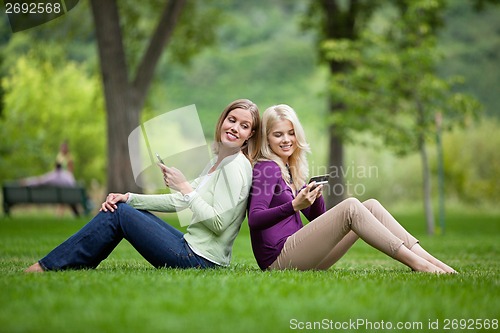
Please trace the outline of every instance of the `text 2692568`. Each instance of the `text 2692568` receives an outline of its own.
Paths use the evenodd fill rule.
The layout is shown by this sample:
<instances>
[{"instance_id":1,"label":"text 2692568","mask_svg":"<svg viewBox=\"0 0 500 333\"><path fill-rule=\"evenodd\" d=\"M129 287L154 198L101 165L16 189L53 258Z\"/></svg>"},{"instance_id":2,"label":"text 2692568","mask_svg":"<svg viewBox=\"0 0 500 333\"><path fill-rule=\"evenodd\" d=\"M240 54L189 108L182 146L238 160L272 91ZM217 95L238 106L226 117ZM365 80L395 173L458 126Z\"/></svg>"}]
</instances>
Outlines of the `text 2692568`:
<instances>
[{"instance_id":1,"label":"text 2692568","mask_svg":"<svg viewBox=\"0 0 500 333\"><path fill-rule=\"evenodd\" d=\"M55 13L57 14L62 12L63 10L61 3L57 2L53 3L36 2L32 3L25 2L13 3L5 2L5 8L6 14L42 14L46 13L48 14Z\"/></svg>"}]
</instances>

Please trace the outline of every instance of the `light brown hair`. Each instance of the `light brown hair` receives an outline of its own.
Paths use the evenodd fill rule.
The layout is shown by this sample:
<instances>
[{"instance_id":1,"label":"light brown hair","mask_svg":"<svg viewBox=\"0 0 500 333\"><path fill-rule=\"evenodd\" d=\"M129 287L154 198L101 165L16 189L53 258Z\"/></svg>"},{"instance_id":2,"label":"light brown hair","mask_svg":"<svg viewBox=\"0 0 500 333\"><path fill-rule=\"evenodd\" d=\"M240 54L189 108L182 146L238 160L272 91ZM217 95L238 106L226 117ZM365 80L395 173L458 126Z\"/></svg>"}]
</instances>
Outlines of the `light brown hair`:
<instances>
[{"instance_id":1,"label":"light brown hair","mask_svg":"<svg viewBox=\"0 0 500 333\"><path fill-rule=\"evenodd\" d=\"M239 109L247 110L251 113L252 121L252 127L251 127L253 135L249 138L241 148L242 153L252 162L256 157L259 151L261 142L260 117L259 110L256 104L247 99L239 99L232 102L224 109L219 118L216 127L213 149L215 154L217 154L219 145L221 142L221 128L224 121L232 110Z\"/></svg>"}]
</instances>

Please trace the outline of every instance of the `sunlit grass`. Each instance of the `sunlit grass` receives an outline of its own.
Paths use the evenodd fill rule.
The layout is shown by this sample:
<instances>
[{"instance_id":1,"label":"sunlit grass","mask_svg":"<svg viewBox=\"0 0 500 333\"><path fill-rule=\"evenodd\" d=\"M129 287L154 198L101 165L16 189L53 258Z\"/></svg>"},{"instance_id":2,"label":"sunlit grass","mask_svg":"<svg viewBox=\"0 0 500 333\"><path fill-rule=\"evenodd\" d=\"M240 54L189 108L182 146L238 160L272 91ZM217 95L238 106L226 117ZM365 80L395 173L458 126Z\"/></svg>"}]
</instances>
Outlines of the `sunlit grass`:
<instances>
[{"instance_id":1,"label":"sunlit grass","mask_svg":"<svg viewBox=\"0 0 500 333\"><path fill-rule=\"evenodd\" d=\"M360 242L335 266L327 271L310 271L260 272L251 253L248 230L245 224L235 244L232 267L226 269L198 270L153 269L127 242L122 242L109 258L95 270L62 272L42 274L24 274L23 270L81 227L87 220L55 219L48 217L18 217L0 220L0 332L284 332L310 324L332 325L355 321L366 326L350 327L350 331L361 331L367 328L366 324L417 322L423 324L421 332L428 331L429 322L439 320L442 326L445 319L497 319L500 312L499 261L498 239L500 228L500 216L474 213L470 214L449 214L446 235L430 237L423 234L425 227L419 215L396 215L420 240L425 248L460 271L459 275L445 276L416 273Z\"/></svg>"}]
</instances>

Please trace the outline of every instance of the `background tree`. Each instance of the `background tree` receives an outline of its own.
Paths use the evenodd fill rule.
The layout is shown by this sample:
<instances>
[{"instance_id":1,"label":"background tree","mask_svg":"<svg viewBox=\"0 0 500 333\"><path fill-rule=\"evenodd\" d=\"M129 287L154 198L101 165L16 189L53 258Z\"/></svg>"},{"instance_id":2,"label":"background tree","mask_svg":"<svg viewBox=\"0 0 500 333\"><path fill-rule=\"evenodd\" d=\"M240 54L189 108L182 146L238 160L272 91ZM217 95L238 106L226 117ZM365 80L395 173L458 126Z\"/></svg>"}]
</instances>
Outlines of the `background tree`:
<instances>
[{"instance_id":1,"label":"background tree","mask_svg":"<svg viewBox=\"0 0 500 333\"><path fill-rule=\"evenodd\" d=\"M129 65L127 61L123 31L120 20L120 12L116 0L91 0L92 13L94 18L107 114L108 171L107 175L108 191L124 192L129 191L140 191L134 179L128 152L128 135L139 125L141 112L159 60L164 50L170 43L173 38L174 29L178 26L182 27L177 37L183 41L177 43L174 55L181 56L176 60L186 63L192 55L214 40L212 30L217 20L216 15L210 15L206 12L200 12L199 8L208 5L201 2L190 2L188 6L185 0L177 0L161 1L163 8L158 22L142 56L137 58L134 75L130 74L135 64ZM129 25L128 29L138 35L136 28L133 24L136 17L144 13L145 9L136 11L137 3L125 1L125 5L130 6L122 11L128 12ZM149 4L143 4L152 16L155 11L150 9L159 7L160 1L153 1ZM181 12L186 12L182 19Z\"/></svg>"},{"instance_id":2,"label":"background tree","mask_svg":"<svg viewBox=\"0 0 500 333\"><path fill-rule=\"evenodd\" d=\"M337 57L326 57L321 44L327 40L356 40L364 26L379 4L379 1L351 0L347 1L331 0L310 1L309 9L305 19L305 27L313 29L317 32L318 43L317 45L321 60L326 62L330 79L344 73L348 73L351 68L350 63L344 59ZM345 139L344 128L334 120L348 111L344 102L336 98L331 92L327 92L327 104L329 124L328 133L329 142L328 165L332 170L337 170L329 182L330 190L327 196L327 206L332 207L344 199L346 192L344 177L344 143Z\"/></svg>"},{"instance_id":3,"label":"background tree","mask_svg":"<svg viewBox=\"0 0 500 333\"><path fill-rule=\"evenodd\" d=\"M335 75L332 90L335 97L345 103L348 112L332 120L349 131L368 130L383 138L383 143L401 156L417 150L421 157L424 203L428 234L434 234L434 218L432 210L429 160L426 145L430 138L434 138L436 134L435 114L443 115L445 129L449 129L455 124L460 123L478 111L479 107L475 100L463 94L453 92L452 89L457 82L457 78L445 79L440 78L435 74L439 56L436 49L436 35L441 23L441 16L445 7L443 1L395 1L392 20L381 33L377 34L370 30L364 32L362 38L355 42L347 40L331 41L325 44L329 57L349 61L353 69L348 75Z\"/></svg>"},{"instance_id":4,"label":"background tree","mask_svg":"<svg viewBox=\"0 0 500 333\"><path fill-rule=\"evenodd\" d=\"M168 53L168 60L164 65L175 63L187 64L193 56L205 46L214 42L215 38L213 29L218 19L218 10L210 9L210 2L195 2L155 0L149 1L138 6L136 2L127 0L120 1L118 6L116 1L82 2L72 11L58 19L32 29L14 34L7 34L8 26L5 21L0 22L1 70L2 77L14 74L17 59L34 49L29 58L59 68L64 68L71 60L83 65L78 67L93 76L97 69L94 54L97 42L106 107L108 129L107 134L109 140L100 137L103 143L107 141L107 151L102 154L107 157L107 177L98 177L107 180L109 191L139 190L134 182L128 153L127 140L129 133L138 126L149 88L154 79L155 68L168 43L176 48ZM23 99L28 99L38 96L35 91L24 89ZM8 156L14 152L4 145L0 150L1 156ZM62 87L53 85L49 88L60 92L61 97L65 97L64 83ZM5 126L12 126L16 122L11 117L5 117ZM95 109L88 109L90 119L95 116ZM89 12L89 2L94 16L94 25ZM96 99L87 102L80 105L93 105ZM188 13L180 18L181 7ZM24 141L34 139L30 136L26 136ZM47 100L46 105L49 109L51 100ZM48 115L48 110L38 109ZM43 75L54 75L45 71ZM176 26L175 39L172 35ZM47 132L47 127L39 130ZM100 154L92 158L100 158ZM43 172L37 169L35 173ZM8 176L4 173L2 179ZM14 82L10 89L14 89Z\"/></svg>"},{"instance_id":5,"label":"background tree","mask_svg":"<svg viewBox=\"0 0 500 333\"><path fill-rule=\"evenodd\" d=\"M386 33L400 15L393 2L382 2L363 26L374 32L370 38L365 36L365 28L359 30L358 42L368 44L357 52L373 64L364 66L376 74L369 77L360 70L349 73L350 81L358 78L367 84L373 79L381 82L369 89L353 91L348 113L342 113L340 118L353 116L345 127L327 112L325 92L329 70L326 62L318 66L316 29L302 30L298 24L310 2L256 0L251 2L189 1L168 47L164 49L141 112L142 121L185 105L196 104L208 140L213 136L213 125L221 109L232 99L245 96L253 100L262 108L281 102L289 103L297 110L303 122L313 149L310 159L311 172L328 165L327 121L334 120L343 136L346 169L359 166L377 166L377 176L360 178L348 173L345 179L348 184L358 184L365 190L360 199L375 197L396 209L416 208L422 200L421 181L421 168L418 153L408 152L403 158L393 152L399 150L386 143L375 148L372 143L387 134L395 141L407 139L403 125L414 119L407 114L406 122L378 105L387 103L392 89L387 83L392 72L398 73L396 50ZM81 1L71 12L44 25L14 34L9 30L7 16L0 17L0 70L5 106L0 119L0 181L46 172L52 165L53 154L61 140L69 140L78 163L76 171L78 179L87 185L105 182L107 165L104 99L102 95L97 47L89 1ZM447 205L479 205L485 209L499 200L498 171L500 167L497 99L499 50L498 34L500 7L487 4L484 11L476 12L469 0L448 1L444 26L439 34L438 49L444 55L435 66L441 77L464 75L465 83L451 87L451 91L472 93L486 106L480 123L469 122L465 127L443 133L445 186ZM166 0L152 0L139 4L131 0L119 0L118 8L129 80L134 77ZM330 80L328 92L336 101L349 92L348 85ZM356 101L361 102L372 94L376 95L369 107L370 116L352 112ZM431 172L436 167L432 141L428 141ZM350 50L342 40L336 40L340 49L336 54ZM94 199L99 201L105 189L99 186ZM371 127L370 134L360 133L356 127ZM393 123L392 127L381 126L388 117ZM201 45L210 44L211 37L218 42L200 50ZM87 91L88 82L96 87ZM337 61L356 61L345 57ZM341 1L342 10L349 2ZM348 68L358 68L354 62ZM28 65L21 68L21 60Z\"/></svg>"},{"instance_id":6,"label":"background tree","mask_svg":"<svg viewBox=\"0 0 500 333\"><path fill-rule=\"evenodd\" d=\"M149 87L153 77L155 67L164 48L168 45L186 0L173 0L167 2L157 26L134 77L130 81L125 54L117 4L115 0L91 0L92 11L95 23L96 33L107 114L108 170L107 174L108 190L113 192L140 191L134 179L128 152L128 136L140 123L140 113Z\"/></svg>"}]
</instances>

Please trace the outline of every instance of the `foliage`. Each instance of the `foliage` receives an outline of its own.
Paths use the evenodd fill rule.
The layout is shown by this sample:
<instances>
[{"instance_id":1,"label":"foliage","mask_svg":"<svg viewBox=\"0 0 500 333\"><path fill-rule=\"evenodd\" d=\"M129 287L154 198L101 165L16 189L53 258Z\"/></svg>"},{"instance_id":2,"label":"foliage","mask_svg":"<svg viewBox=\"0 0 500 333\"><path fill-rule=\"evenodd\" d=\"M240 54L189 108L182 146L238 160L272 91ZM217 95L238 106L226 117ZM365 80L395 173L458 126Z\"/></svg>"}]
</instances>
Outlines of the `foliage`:
<instances>
[{"instance_id":1,"label":"foliage","mask_svg":"<svg viewBox=\"0 0 500 333\"><path fill-rule=\"evenodd\" d=\"M126 57L127 53L124 35L131 30L122 28L123 21L120 19L119 2L111 1L106 3L95 0L91 0L92 14L94 19L97 45L99 52L100 67L106 104L106 115L115 121L114 126L109 123L106 132L107 136L108 154L107 191L125 192L129 190L135 192L142 191L134 178L133 170L129 160L129 150L126 144L130 134L140 125L141 114L154 76L157 65L165 49L172 47L170 42L177 27L184 26L184 36L181 32L182 46L177 47L177 54L183 62L188 63L187 58L197 52L206 44L213 41L213 36L211 32L217 19L205 19L204 15L210 13L206 11L197 11L201 6L202 2L192 2L186 7L186 0L164 1L154 27L149 33L147 38L141 39L137 44L147 44L143 52L131 52L136 56L137 69L130 65L131 60ZM131 27L133 32L142 32L141 28L134 30L134 24L125 26ZM150 10L157 6L159 2L154 2L152 7L145 6ZM132 7L137 8L135 2ZM202 21L199 26L197 21Z\"/></svg>"},{"instance_id":2,"label":"foliage","mask_svg":"<svg viewBox=\"0 0 500 333\"><path fill-rule=\"evenodd\" d=\"M75 161L75 177L88 183L93 179L103 182L104 160L96 157L104 155L104 141L96 139L104 137L104 115L97 77L88 76L79 64L67 63L61 68L56 64L42 60L31 53L18 59L11 71L10 75L1 82L6 92L4 115L0 120L0 132L2 137L10 140L2 140L0 147L0 168L1 180L19 178L41 174L53 170L55 157L62 141L67 139Z\"/></svg>"},{"instance_id":3,"label":"foliage","mask_svg":"<svg viewBox=\"0 0 500 333\"><path fill-rule=\"evenodd\" d=\"M493 202L500 202L500 183L497 178L500 174L500 153L498 149L500 142L500 137L498 120L494 119L485 119L475 126L470 125L463 130L454 130L449 135L445 136L443 142L445 154L444 164L447 189L450 195L453 195L459 198L464 202L478 204L486 200Z\"/></svg>"},{"instance_id":4,"label":"foliage","mask_svg":"<svg viewBox=\"0 0 500 333\"><path fill-rule=\"evenodd\" d=\"M457 127L443 134L444 166L444 179L447 210L456 205L465 205L483 210L490 210L496 206L500 199L500 188L497 179L500 174L500 153L498 149L500 145L500 125L496 118L487 118L475 123L471 122L463 127ZM346 163L346 178L350 186L350 195L355 196L361 199L376 198L391 207L399 205L409 206L413 205L415 209L421 210L422 192L414 190L422 188L422 167L417 153L409 154L403 157L395 155L392 151L387 148L382 147L374 149L373 144L365 146L351 144L347 146ZM436 147L435 143L428 143L430 169L433 170L432 183L437 184L436 172L437 166ZM372 134L357 134L356 142L372 142L381 140ZM437 185L433 190L433 197L437 199Z\"/></svg>"},{"instance_id":5,"label":"foliage","mask_svg":"<svg viewBox=\"0 0 500 333\"><path fill-rule=\"evenodd\" d=\"M342 101L346 105L349 112L333 114L328 121L338 124L337 128L348 139L353 139L353 133L360 131L369 131L383 138L384 145L403 155L418 149L418 137L423 134L427 139L434 137L435 129L434 114L442 113L446 122L444 127L448 129L457 123L462 123L476 114L479 108L478 101L467 95L453 92L453 88L462 78L443 79L434 74L434 70L440 58L435 47L435 39L432 34L430 25L435 18L430 17L429 21L411 21L412 17L422 20L422 15L415 12L438 10L438 8L426 8L418 6L432 2L415 2L410 5L403 21L386 22L387 26L399 27L386 31L365 30L358 41L342 40L331 40L324 43L327 56L338 61L348 62L351 66L351 71L334 76L331 88L334 100ZM424 117L418 117L418 108L424 108Z\"/></svg>"},{"instance_id":6,"label":"foliage","mask_svg":"<svg viewBox=\"0 0 500 333\"><path fill-rule=\"evenodd\" d=\"M439 35L439 48L443 54L443 58L437 69L440 75L445 77L459 75L465 78L465 83L455 88L456 91L465 92L474 96L484 105L485 114L489 116L500 117L500 111L498 107L500 103L500 94L496 93L496 87L500 86L500 77L498 73L498 65L500 61L500 22L498 18L500 14L500 0L483 1L455 0L449 2L449 7L445 16L445 25Z\"/></svg>"},{"instance_id":7,"label":"foliage","mask_svg":"<svg viewBox=\"0 0 500 333\"><path fill-rule=\"evenodd\" d=\"M276 6L255 7L253 3L233 3L239 10L246 11L243 16L238 12L230 12L225 14L224 24L217 28L217 38L219 42L216 48L209 48L200 53L192 62L188 68L177 65L168 66L162 63L159 67L159 76L163 78L162 83L155 86L149 104L156 113L165 112L181 106L195 104L198 110L208 139L212 139L215 124L222 109L231 101L238 98L248 98L254 101L262 111L270 105L281 103L287 103L294 107L306 123L322 124L322 116L324 109L322 102L323 97L319 95L324 86L322 73L315 69L316 56L311 52L312 36L301 32L297 29L294 16L286 9Z\"/></svg>"},{"instance_id":8,"label":"foliage","mask_svg":"<svg viewBox=\"0 0 500 333\"><path fill-rule=\"evenodd\" d=\"M5 60L0 71L1 75L7 75L9 68L13 67L15 62L19 56L32 52L32 56L64 66L67 61L81 63L85 63L87 70L92 70L92 66L96 65L96 51L93 46L94 32L94 28L92 20L89 14L89 10L88 1L79 1L78 5L68 13L54 20L31 29L16 33L11 33L7 20L0 20L0 52Z\"/></svg>"},{"instance_id":9,"label":"foliage","mask_svg":"<svg viewBox=\"0 0 500 333\"><path fill-rule=\"evenodd\" d=\"M170 63L187 65L192 61L193 57L203 49L216 43L215 27L220 24L222 13L223 13L213 0L208 1L188 1L185 6L178 25L175 29L174 36L171 46L165 51L166 55L165 57ZM127 61L129 65L129 73L134 73L137 66L144 51L148 45L151 36L158 22L159 15L169 1L161 0L147 1L138 6L136 1L130 0L119 0L119 7L123 37Z\"/></svg>"},{"instance_id":10,"label":"foliage","mask_svg":"<svg viewBox=\"0 0 500 333\"><path fill-rule=\"evenodd\" d=\"M498 295L499 254L497 240L500 225L498 214L460 212L451 213L449 232L443 237L425 237L420 214L395 214L408 230L416 235L427 250L459 270L460 274L453 276L439 276L414 272L361 242L357 243L341 261L328 271L309 271L261 272L252 256L248 227L245 223L235 243L233 264L229 269L199 270L153 269L125 240L96 270L59 272L40 275L24 274L22 270L80 228L86 221L82 219L54 219L49 216L35 218L29 216L0 219L0 324L4 332L117 332L290 332L290 320L309 321L320 321L326 318L338 322L360 319L381 322L422 322L425 328L430 320L461 319L498 319L499 308ZM430 331L427 329L414 329L406 331ZM360 327L357 331L375 331Z\"/></svg>"},{"instance_id":11,"label":"foliage","mask_svg":"<svg viewBox=\"0 0 500 333\"><path fill-rule=\"evenodd\" d=\"M361 31L363 31L371 18L376 12L383 2L379 0L345 1L326 0L320 1L309 1L306 13L303 17L301 23L302 28L315 31L317 43L316 47L320 60L330 62L332 58L327 55L321 44L326 40L333 39L343 39L354 40L358 38ZM344 61L339 59L332 59L341 63ZM329 14L335 16L330 18Z\"/></svg>"}]
</instances>

